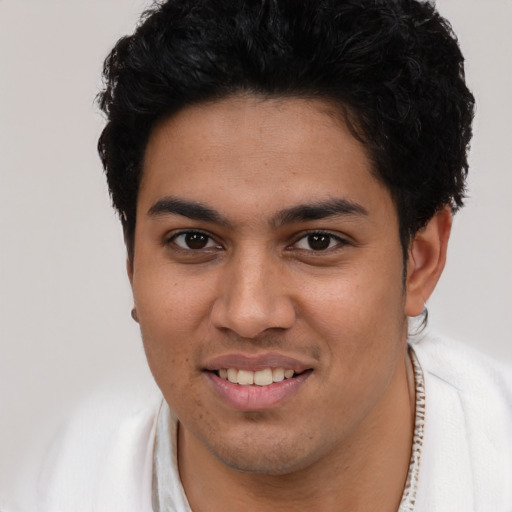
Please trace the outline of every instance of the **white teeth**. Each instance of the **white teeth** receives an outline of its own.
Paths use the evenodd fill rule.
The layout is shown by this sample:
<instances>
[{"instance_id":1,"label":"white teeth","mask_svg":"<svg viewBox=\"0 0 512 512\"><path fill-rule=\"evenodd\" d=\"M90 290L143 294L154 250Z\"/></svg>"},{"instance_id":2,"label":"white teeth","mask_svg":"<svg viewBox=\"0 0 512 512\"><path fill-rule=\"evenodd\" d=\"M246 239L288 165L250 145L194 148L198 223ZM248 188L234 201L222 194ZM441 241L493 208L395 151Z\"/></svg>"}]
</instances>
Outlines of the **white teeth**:
<instances>
[{"instance_id":1,"label":"white teeth","mask_svg":"<svg viewBox=\"0 0 512 512\"><path fill-rule=\"evenodd\" d=\"M268 368L254 372L246 370L240 370L233 368L227 369L220 369L219 374L220 378L239 385L249 385L266 386L276 382L280 382L293 377L295 373L293 369L276 368L272 369Z\"/></svg>"},{"instance_id":2,"label":"white teeth","mask_svg":"<svg viewBox=\"0 0 512 512\"><path fill-rule=\"evenodd\" d=\"M273 383L273 377L272 370L269 368L266 369L254 372L254 384L255 384L259 386L265 386Z\"/></svg>"},{"instance_id":3,"label":"white teeth","mask_svg":"<svg viewBox=\"0 0 512 512\"><path fill-rule=\"evenodd\" d=\"M276 368L272 370L272 376L273 382L280 382L284 380L285 376L285 370L282 368Z\"/></svg>"},{"instance_id":4,"label":"white teeth","mask_svg":"<svg viewBox=\"0 0 512 512\"><path fill-rule=\"evenodd\" d=\"M245 385L252 385L254 382L254 372L250 371L243 370L239 370L238 372L238 376L237 380L238 384Z\"/></svg>"},{"instance_id":5,"label":"white teeth","mask_svg":"<svg viewBox=\"0 0 512 512\"><path fill-rule=\"evenodd\" d=\"M238 374L238 370L231 368L229 369L227 369L227 379L232 383L237 383Z\"/></svg>"}]
</instances>

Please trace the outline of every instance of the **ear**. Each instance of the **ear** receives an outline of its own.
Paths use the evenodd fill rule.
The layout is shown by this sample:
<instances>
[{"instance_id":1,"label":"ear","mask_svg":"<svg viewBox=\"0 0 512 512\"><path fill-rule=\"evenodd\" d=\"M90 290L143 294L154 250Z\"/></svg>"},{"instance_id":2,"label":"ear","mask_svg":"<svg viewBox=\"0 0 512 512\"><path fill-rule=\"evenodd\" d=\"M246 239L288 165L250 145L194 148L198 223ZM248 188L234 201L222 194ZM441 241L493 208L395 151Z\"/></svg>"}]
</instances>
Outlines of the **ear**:
<instances>
[{"instance_id":1,"label":"ear","mask_svg":"<svg viewBox=\"0 0 512 512\"><path fill-rule=\"evenodd\" d=\"M425 303L433 291L445 266L448 242L452 224L452 215L450 206L446 206L435 214L425 227L417 232L410 246L407 265L406 300L405 311L407 315L412 317L420 315L424 308Z\"/></svg>"}]
</instances>

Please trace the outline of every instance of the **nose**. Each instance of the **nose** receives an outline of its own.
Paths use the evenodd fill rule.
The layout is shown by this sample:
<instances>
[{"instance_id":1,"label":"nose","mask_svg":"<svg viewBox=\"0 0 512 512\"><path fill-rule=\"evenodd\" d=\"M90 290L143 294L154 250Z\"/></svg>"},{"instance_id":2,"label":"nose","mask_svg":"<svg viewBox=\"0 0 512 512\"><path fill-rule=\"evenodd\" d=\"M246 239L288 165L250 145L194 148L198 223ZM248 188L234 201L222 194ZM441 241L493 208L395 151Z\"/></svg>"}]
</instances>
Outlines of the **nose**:
<instances>
[{"instance_id":1,"label":"nose","mask_svg":"<svg viewBox=\"0 0 512 512\"><path fill-rule=\"evenodd\" d=\"M214 303L210 314L212 323L217 329L229 329L244 338L254 338L266 331L272 329L289 329L294 324L296 313L285 274L279 263L272 256L248 251L245 255L240 254L228 263L222 276L222 282L219 286L219 293Z\"/></svg>"}]
</instances>

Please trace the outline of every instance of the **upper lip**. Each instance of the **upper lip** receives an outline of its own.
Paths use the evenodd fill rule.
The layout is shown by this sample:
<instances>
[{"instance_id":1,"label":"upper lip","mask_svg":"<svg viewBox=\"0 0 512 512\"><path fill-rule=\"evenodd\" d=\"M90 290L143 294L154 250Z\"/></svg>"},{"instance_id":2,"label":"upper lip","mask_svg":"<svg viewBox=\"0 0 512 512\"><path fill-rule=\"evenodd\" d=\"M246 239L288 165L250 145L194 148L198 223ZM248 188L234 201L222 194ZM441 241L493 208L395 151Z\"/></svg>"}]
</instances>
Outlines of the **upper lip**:
<instances>
[{"instance_id":1,"label":"upper lip","mask_svg":"<svg viewBox=\"0 0 512 512\"><path fill-rule=\"evenodd\" d=\"M253 371L257 371L269 368L277 368L292 369L297 373L299 373L312 368L312 365L298 359L278 353L270 353L254 355L250 355L239 353L231 353L229 354L221 355L208 360L204 367L205 370L210 371L233 368L241 370Z\"/></svg>"}]
</instances>

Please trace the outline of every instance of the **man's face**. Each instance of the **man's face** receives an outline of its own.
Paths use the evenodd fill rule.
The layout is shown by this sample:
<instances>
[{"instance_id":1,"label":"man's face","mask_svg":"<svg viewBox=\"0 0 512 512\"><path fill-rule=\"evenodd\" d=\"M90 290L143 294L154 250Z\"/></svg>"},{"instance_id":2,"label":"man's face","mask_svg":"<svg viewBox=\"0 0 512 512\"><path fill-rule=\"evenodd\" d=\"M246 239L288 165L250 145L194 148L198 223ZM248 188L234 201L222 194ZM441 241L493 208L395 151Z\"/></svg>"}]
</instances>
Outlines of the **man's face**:
<instances>
[{"instance_id":1,"label":"man's face","mask_svg":"<svg viewBox=\"0 0 512 512\"><path fill-rule=\"evenodd\" d=\"M131 269L132 286L145 349L151 370L169 405L180 419L180 435L231 468L274 474L300 470L363 441L393 403L399 372L403 370L406 329L401 250L396 212L390 194L371 173L369 160L362 146L325 102L296 99L263 99L246 96L187 108L157 127L149 140L138 202L134 258Z\"/></svg>"}]
</instances>

